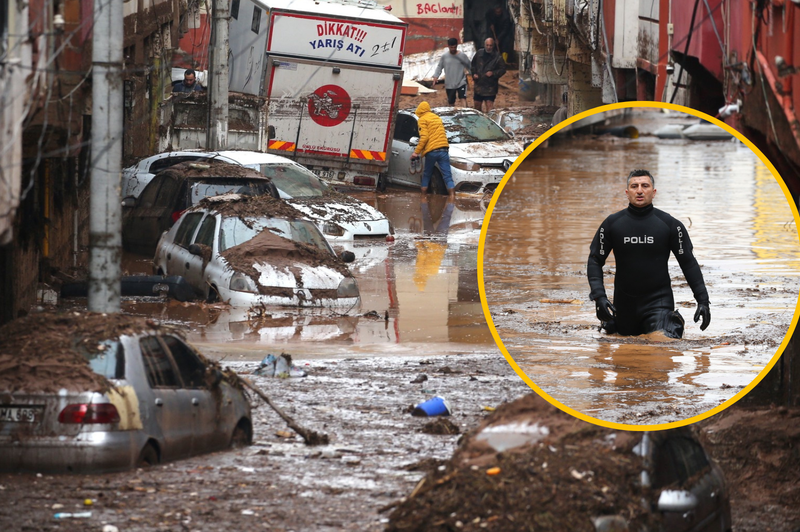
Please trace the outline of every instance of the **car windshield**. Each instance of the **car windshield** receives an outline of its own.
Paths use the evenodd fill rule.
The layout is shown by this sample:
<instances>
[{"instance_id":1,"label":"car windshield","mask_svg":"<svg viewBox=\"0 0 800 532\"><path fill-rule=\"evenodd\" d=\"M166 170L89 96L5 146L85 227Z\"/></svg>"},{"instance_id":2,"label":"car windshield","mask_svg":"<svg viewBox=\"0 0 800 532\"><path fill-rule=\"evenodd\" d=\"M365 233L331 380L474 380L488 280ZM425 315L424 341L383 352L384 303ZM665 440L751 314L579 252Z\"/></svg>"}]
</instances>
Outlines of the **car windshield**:
<instances>
[{"instance_id":1,"label":"car windshield","mask_svg":"<svg viewBox=\"0 0 800 532\"><path fill-rule=\"evenodd\" d=\"M267 177L271 178L276 187L293 198L314 197L322 196L327 187L318 177L311 172L301 167L285 164L260 164L258 168L259 172Z\"/></svg>"},{"instance_id":2,"label":"car windshield","mask_svg":"<svg viewBox=\"0 0 800 532\"><path fill-rule=\"evenodd\" d=\"M239 180L221 181L216 181L209 183L200 181L192 183L190 190L190 197L191 205L195 205L205 198L228 193L237 193L255 195L268 194L269 190L268 186L269 182L265 180L264 181L254 180L250 181L238 179Z\"/></svg>"},{"instance_id":3,"label":"car windshield","mask_svg":"<svg viewBox=\"0 0 800 532\"><path fill-rule=\"evenodd\" d=\"M124 378L124 351L118 340L107 340L100 343L99 348L99 352L89 352L81 349L81 353L87 360L92 371L99 375L103 376L110 379L120 379Z\"/></svg>"},{"instance_id":4,"label":"car windshield","mask_svg":"<svg viewBox=\"0 0 800 532\"><path fill-rule=\"evenodd\" d=\"M455 114L443 114L440 116L446 131L447 139L450 144L468 143L473 142L503 141L511 138L504 130L493 121L487 117L483 115L475 113L457 113Z\"/></svg>"},{"instance_id":5,"label":"car windshield","mask_svg":"<svg viewBox=\"0 0 800 532\"><path fill-rule=\"evenodd\" d=\"M333 253L330 247L314 224L304 220L290 220L274 218L249 218L245 220L238 217L227 217L223 219L220 229L219 246L220 252L250 240L264 229L269 229L280 236L297 242L301 242L318 248L329 253Z\"/></svg>"}]
</instances>

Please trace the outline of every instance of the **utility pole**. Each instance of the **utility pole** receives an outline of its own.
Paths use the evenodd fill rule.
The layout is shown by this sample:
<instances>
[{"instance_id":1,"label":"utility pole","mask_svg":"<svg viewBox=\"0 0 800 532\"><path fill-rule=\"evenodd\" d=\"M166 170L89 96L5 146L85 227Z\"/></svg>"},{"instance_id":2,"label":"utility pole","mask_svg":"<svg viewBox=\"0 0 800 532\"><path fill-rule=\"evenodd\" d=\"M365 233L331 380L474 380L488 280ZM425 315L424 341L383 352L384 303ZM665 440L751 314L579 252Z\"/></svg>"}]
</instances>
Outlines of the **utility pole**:
<instances>
[{"instance_id":1,"label":"utility pole","mask_svg":"<svg viewBox=\"0 0 800 532\"><path fill-rule=\"evenodd\" d=\"M209 112L206 144L209 151L213 151L226 149L228 144L228 116L229 112L228 99L229 73L228 63L229 45L229 7L228 0L210 0L213 4L213 22L210 49L211 53L209 77Z\"/></svg>"},{"instance_id":2,"label":"utility pole","mask_svg":"<svg viewBox=\"0 0 800 532\"><path fill-rule=\"evenodd\" d=\"M90 248L89 273L88 310L98 312L120 312L121 272L121 171L123 108L122 73L123 45L123 0L94 0L94 15L92 63L92 118L89 244Z\"/></svg>"}]
</instances>

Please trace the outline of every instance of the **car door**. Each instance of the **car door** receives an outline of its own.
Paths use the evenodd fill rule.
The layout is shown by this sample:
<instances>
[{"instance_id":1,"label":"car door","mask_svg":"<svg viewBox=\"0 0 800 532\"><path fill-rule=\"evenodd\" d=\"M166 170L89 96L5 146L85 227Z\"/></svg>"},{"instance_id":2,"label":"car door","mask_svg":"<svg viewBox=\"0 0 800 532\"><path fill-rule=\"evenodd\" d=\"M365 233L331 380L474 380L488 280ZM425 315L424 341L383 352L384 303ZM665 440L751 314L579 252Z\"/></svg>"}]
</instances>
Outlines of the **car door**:
<instances>
[{"instance_id":1,"label":"car door","mask_svg":"<svg viewBox=\"0 0 800 532\"><path fill-rule=\"evenodd\" d=\"M161 460L167 461L191 455L196 421L191 396L184 391L182 381L169 352L156 336L146 336L139 339L141 354L151 393L147 399L149 402L143 410L143 422L152 426L154 422L161 439Z\"/></svg>"},{"instance_id":2,"label":"car door","mask_svg":"<svg viewBox=\"0 0 800 532\"><path fill-rule=\"evenodd\" d=\"M699 442L688 436L679 435L665 438L656 453L656 480L655 487L666 489L678 489L687 491L697 499L697 507L686 511L662 511L663 529L672 532L717 532L724 529L723 525L726 520L725 486L722 478L712 466Z\"/></svg>"},{"instance_id":3,"label":"car door","mask_svg":"<svg viewBox=\"0 0 800 532\"><path fill-rule=\"evenodd\" d=\"M421 184L422 170L421 159L416 169L412 169L410 156L416 148L410 144L410 138L419 136L416 117L402 113L398 113L396 121L394 135L391 147L391 157L389 163L389 179L391 183L417 187Z\"/></svg>"},{"instance_id":4,"label":"car door","mask_svg":"<svg viewBox=\"0 0 800 532\"><path fill-rule=\"evenodd\" d=\"M225 400L224 393L219 384L207 381L206 374L206 366L200 359L193 349L177 337L172 335L165 335L161 338L169 350L180 374L192 406L192 412L195 422L192 453L196 454L219 449L226 447L230 441L234 426L238 420L231 419L232 410L229 402Z\"/></svg>"},{"instance_id":5,"label":"car door","mask_svg":"<svg viewBox=\"0 0 800 532\"><path fill-rule=\"evenodd\" d=\"M204 297L208 296L209 286L205 274L205 269L214 253L214 244L216 236L217 224L217 217L212 214L208 214L201 222L194 239L192 243L199 246L203 255L195 255L187 252L180 256L185 259L183 276L196 291Z\"/></svg>"},{"instance_id":6,"label":"car door","mask_svg":"<svg viewBox=\"0 0 800 532\"><path fill-rule=\"evenodd\" d=\"M203 212L193 212L188 214L181 219L173 240L164 244L164 252L169 275L185 275L187 262L191 256L188 249L193 240L204 214Z\"/></svg>"}]
</instances>

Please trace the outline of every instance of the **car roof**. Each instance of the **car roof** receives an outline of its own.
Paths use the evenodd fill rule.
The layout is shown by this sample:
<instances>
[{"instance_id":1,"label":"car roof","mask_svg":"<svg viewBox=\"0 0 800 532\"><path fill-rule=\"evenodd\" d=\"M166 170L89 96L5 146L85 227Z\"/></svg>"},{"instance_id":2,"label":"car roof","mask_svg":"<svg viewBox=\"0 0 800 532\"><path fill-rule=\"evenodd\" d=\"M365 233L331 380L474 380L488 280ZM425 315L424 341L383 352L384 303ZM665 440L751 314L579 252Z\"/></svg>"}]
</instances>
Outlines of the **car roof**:
<instances>
[{"instance_id":1,"label":"car roof","mask_svg":"<svg viewBox=\"0 0 800 532\"><path fill-rule=\"evenodd\" d=\"M188 209L187 212L206 212L219 214L228 217L253 218L270 218L307 219L306 215L282 200L274 198L268 194L252 195L230 193L202 199L194 206Z\"/></svg>"},{"instance_id":2,"label":"car roof","mask_svg":"<svg viewBox=\"0 0 800 532\"><path fill-rule=\"evenodd\" d=\"M200 179L207 180L236 178L255 179L267 181L272 180L255 170L236 164L213 160L198 162L187 162L181 163L168 167L157 174L157 176L167 175L175 178L181 181L192 179Z\"/></svg>"},{"instance_id":3,"label":"car roof","mask_svg":"<svg viewBox=\"0 0 800 532\"><path fill-rule=\"evenodd\" d=\"M255 164L289 164L296 165L297 163L288 158L281 156L262 152L242 150L222 150L214 153L227 158L233 160L242 165Z\"/></svg>"},{"instance_id":4,"label":"car roof","mask_svg":"<svg viewBox=\"0 0 800 532\"><path fill-rule=\"evenodd\" d=\"M454 115L459 114L463 115L470 114L475 114L482 115L484 114L475 109L468 108L450 107L444 106L446 107L436 107L431 109L434 114L441 115ZM405 109L401 109L399 112L412 115L416 117L416 108L409 108Z\"/></svg>"}]
</instances>

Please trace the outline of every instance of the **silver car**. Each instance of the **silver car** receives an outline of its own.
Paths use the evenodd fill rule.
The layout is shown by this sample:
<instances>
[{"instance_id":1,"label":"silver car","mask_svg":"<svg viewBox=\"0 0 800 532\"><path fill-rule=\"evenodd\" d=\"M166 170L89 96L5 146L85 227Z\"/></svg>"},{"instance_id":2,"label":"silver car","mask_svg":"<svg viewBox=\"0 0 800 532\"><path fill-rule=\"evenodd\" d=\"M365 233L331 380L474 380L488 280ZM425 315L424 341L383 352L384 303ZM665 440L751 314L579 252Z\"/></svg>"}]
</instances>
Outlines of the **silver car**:
<instances>
[{"instance_id":1,"label":"silver car","mask_svg":"<svg viewBox=\"0 0 800 532\"><path fill-rule=\"evenodd\" d=\"M65 473L119 470L158 463L222 449L237 444L249 444L252 439L252 425L249 402L242 391L177 335L140 318L71 313L67 314L35 314L7 324L0 332L14 336L0 350L0 360L5 361L0 377L0 470Z\"/></svg>"},{"instance_id":2,"label":"silver car","mask_svg":"<svg viewBox=\"0 0 800 532\"><path fill-rule=\"evenodd\" d=\"M484 193L495 189L509 168L523 151L523 145L484 114L474 109L441 107L431 110L442 119L448 141L452 176L456 192ZM397 115L387 181L392 184L417 187L421 185L422 167L412 166L410 156L419 142L418 119L413 110L400 110ZM430 191L441 194L447 193L440 171L436 167L431 180Z\"/></svg>"}]
</instances>

